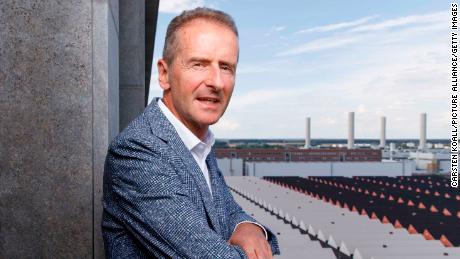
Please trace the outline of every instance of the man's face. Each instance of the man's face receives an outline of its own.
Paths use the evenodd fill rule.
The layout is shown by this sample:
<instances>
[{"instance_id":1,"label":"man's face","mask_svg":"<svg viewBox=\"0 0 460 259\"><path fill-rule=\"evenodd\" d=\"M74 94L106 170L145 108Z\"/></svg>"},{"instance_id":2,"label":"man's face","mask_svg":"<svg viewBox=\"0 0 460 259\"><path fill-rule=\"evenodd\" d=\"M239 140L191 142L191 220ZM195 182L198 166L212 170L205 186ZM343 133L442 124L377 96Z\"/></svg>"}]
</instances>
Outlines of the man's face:
<instances>
[{"instance_id":1,"label":"man's face","mask_svg":"<svg viewBox=\"0 0 460 259\"><path fill-rule=\"evenodd\" d=\"M177 32L178 48L173 61L169 66L161 59L158 64L160 84L164 91L163 100L170 110L196 135L201 138L207 130L209 125L216 123L223 114L229 102L235 82L235 75L238 56L238 38L229 28L215 22L198 19L188 23Z\"/></svg>"}]
</instances>

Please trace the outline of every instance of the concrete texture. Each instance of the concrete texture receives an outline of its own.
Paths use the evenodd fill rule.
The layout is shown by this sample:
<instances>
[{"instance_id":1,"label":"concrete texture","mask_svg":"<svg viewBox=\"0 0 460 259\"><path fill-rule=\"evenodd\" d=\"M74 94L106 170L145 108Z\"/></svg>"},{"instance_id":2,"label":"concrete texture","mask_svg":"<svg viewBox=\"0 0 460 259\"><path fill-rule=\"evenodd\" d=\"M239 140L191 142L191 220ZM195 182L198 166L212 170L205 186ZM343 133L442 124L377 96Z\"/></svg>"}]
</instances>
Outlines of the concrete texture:
<instances>
[{"instance_id":1,"label":"concrete texture","mask_svg":"<svg viewBox=\"0 0 460 259\"><path fill-rule=\"evenodd\" d=\"M119 15L120 23L119 32L120 74L120 131L126 127L128 123L140 114L145 109L145 1L119 0L119 6L120 10Z\"/></svg>"},{"instance_id":2,"label":"concrete texture","mask_svg":"<svg viewBox=\"0 0 460 259\"><path fill-rule=\"evenodd\" d=\"M148 105L150 82L152 75L152 65L154 61L153 59L153 55L155 40L156 31L158 16L159 0L154 0L156 1L151 0L145 2L145 100L145 104ZM158 52L161 53L162 49L159 49ZM156 70L156 64L155 66L155 72Z\"/></svg>"},{"instance_id":3,"label":"concrete texture","mask_svg":"<svg viewBox=\"0 0 460 259\"><path fill-rule=\"evenodd\" d=\"M115 28L117 36L119 35L119 0L109 0L110 11L109 18L110 16L113 17L109 20L112 20L115 26L114 28Z\"/></svg>"},{"instance_id":4,"label":"concrete texture","mask_svg":"<svg viewBox=\"0 0 460 259\"><path fill-rule=\"evenodd\" d=\"M145 76L144 45L144 2L124 0L120 6L118 0L66 1L51 0L47 1L32 0L28 1L5 0L0 2L0 258L105 258L100 226L102 211L101 203L103 167L108 145L119 132L120 118L119 110L124 111L125 124L144 109ZM119 23L126 23L122 41ZM119 8L126 8L122 15L123 21L119 16ZM158 1L156 1L155 18L157 14ZM124 61L121 69L119 59ZM120 70L124 76L119 77Z\"/></svg>"},{"instance_id":5,"label":"concrete texture","mask_svg":"<svg viewBox=\"0 0 460 259\"><path fill-rule=\"evenodd\" d=\"M92 1L21 1L7 0L0 2L0 201L0 258L103 258L102 239L100 233L102 176L104 159L109 141L118 131L118 34L117 1L104 0Z\"/></svg>"},{"instance_id":6,"label":"concrete texture","mask_svg":"<svg viewBox=\"0 0 460 259\"><path fill-rule=\"evenodd\" d=\"M93 78L93 111L92 130L93 138L92 142L93 178L93 258L104 258L103 242L101 230L102 210L102 183L105 157L109 143L118 133L119 118L118 107L118 95L119 91L118 76L118 42L117 21L113 14L119 11L115 9L119 6L113 3L116 1L103 0L101 1L93 1L93 29L92 33L93 43L92 60L93 68L92 72Z\"/></svg>"},{"instance_id":7,"label":"concrete texture","mask_svg":"<svg viewBox=\"0 0 460 259\"><path fill-rule=\"evenodd\" d=\"M0 2L0 93L0 122L0 258L55 258L92 257L92 136L92 122L91 2L85 1L64 2L60 1L15 1L8 0Z\"/></svg>"},{"instance_id":8,"label":"concrete texture","mask_svg":"<svg viewBox=\"0 0 460 259\"><path fill-rule=\"evenodd\" d=\"M144 103L144 96L145 90L144 86L124 86L120 85L120 131L124 129L129 123L141 113L142 113L145 108Z\"/></svg>"}]
</instances>

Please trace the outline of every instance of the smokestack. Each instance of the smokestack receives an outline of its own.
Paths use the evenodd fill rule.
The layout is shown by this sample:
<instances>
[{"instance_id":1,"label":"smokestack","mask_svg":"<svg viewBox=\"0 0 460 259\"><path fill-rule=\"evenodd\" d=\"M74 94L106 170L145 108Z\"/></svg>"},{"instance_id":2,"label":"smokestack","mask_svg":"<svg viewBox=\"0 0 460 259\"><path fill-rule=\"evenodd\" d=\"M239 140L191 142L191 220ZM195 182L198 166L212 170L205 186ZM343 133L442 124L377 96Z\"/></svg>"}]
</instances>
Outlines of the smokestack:
<instances>
[{"instance_id":1,"label":"smokestack","mask_svg":"<svg viewBox=\"0 0 460 259\"><path fill-rule=\"evenodd\" d=\"M425 113L421 113L420 118L420 135L419 150L424 150L426 146L426 136L427 118L427 114Z\"/></svg>"},{"instance_id":2,"label":"smokestack","mask_svg":"<svg viewBox=\"0 0 460 259\"><path fill-rule=\"evenodd\" d=\"M380 146L381 148L385 148L386 142L386 117L381 117L381 131L380 142Z\"/></svg>"},{"instance_id":3,"label":"smokestack","mask_svg":"<svg viewBox=\"0 0 460 259\"><path fill-rule=\"evenodd\" d=\"M307 149L311 147L311 130L310 132L311 128L311 121L310 117L307 117L306 120L306 133L305 144L305 148Z\"/></svg>"},{"instance_id":4,"label":"smokestack","mask_svg":"<svg viewBox=\"0 0 460 259\"><path fill-rule=\"evenodd\" d=\"M348 117L348 149L353 149L354 147L354 112L349 112Z\"/></svg>"}]
</instances>

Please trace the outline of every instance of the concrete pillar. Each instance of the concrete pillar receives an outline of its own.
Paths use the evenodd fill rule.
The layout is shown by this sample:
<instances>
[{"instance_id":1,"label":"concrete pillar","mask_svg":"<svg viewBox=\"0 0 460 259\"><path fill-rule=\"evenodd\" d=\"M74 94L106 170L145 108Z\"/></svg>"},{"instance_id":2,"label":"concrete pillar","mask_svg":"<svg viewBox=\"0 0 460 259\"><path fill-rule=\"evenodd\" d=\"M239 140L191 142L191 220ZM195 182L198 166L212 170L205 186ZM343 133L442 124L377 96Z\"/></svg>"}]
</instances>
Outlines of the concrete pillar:
<instances>
[{"instance_id":1,"label":"concrete pillar","mask_svg":"<svg viewBox=\"0 0 460 259\"><path fill-rule=\"evenodd\" d=\"M120 60L119 74L120 86L120 130L122 130L145 109L145 97L146 93L145 86L145 64L146 60L145 51L145 1L120 0L120 42L119 46Z\"/></svg>"},{"instance_id":2,"label":"concrete pillar","mask_svg":"<svg viewBox=\"0 0 460 259\"><path fill-rule=\"evenodd\" d=\"M381 148L385 148L386 142L386 117L381 117L381 130L380 134L381 132L380 139L380 146Z\"/></svg>"},{"instance_id":3,"label":"concrete pillar","mask_svg":"<svg viewBox=\"0 0 460 259\"><path fill-rule=\"evenodd\" d=\"M347 145L348 149L353 149L354 147L354 112L349 112L348 115L348 141Z\"/></svg>"},{"instance_id":4,"label":"concrete pillar","mask_svg":"<svg viewBox=\"0 0 460 259\"><path fill-rule=\"evenodd\" d=\"M307 149L311 148L311 119L312 118L308 117L306 119L306 133L305 144L305 148Z\"/></svg>"},{"instance_id":5,"label":"concrete pillar","mask_svg":"<svg viewBox=\"0 0 460 259\"><path fill-rule=\"evenodd\" d=\"M86 1L40 1L36 0L26 1L0 0L0 133L0 258L103 258L102 239L100 233L102 174L108 143L118 132L118 1L112 0Z\"/></svg>"}]
</instances>

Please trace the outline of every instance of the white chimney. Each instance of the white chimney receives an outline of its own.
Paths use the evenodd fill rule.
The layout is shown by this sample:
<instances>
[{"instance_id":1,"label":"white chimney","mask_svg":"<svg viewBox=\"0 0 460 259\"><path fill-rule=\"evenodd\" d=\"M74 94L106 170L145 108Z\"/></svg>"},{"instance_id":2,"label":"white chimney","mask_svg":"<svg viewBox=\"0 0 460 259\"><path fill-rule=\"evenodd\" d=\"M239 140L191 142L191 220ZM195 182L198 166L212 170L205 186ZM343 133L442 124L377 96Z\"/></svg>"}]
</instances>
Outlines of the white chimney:
<instances>
[{"instance_id":1,"label":"white chimney","mask_svg":"<svg viewBox=\"0 0 460 259\"><path fill-rule=\"evenodd\" d=\"M380 142L380 146L381 148L385 148L386 142L386 117L381 117L381 131Z\"/></svg>"},{"instance_id":2,"label":"white chimney","mask_svg":"<svg viewBox=\"0 0 460 259\"><path fill-rule=\"evenodd\" d=\"M427 118L427 114L425 113L421 113L420 118L420 140L418 149L420 150L424 150L426 146L426 136Z\"/></svg>"},{"instance_id":3,"label":"white chimney","mask_svg":"<svg viewBox=\"0 0 460 259\"><path fill-rule=\"evenodd\" d=\"M305 148L308 149L311 147L311 130L310 132L311 128L311 121L310 117L307 117L306 120L306 133L305 144Z\"/></svg>"},{"instance_id":4,"label":"white chimney","mask_svg":"<svg viewBox=\"0 0 460 259\"><path fill-rule=\"evenodd\" d=\"M354 147L354 112L349 112L348 117L348 146L347 144L348 149L353 149Z\"/></svg>"}]
</instances>

